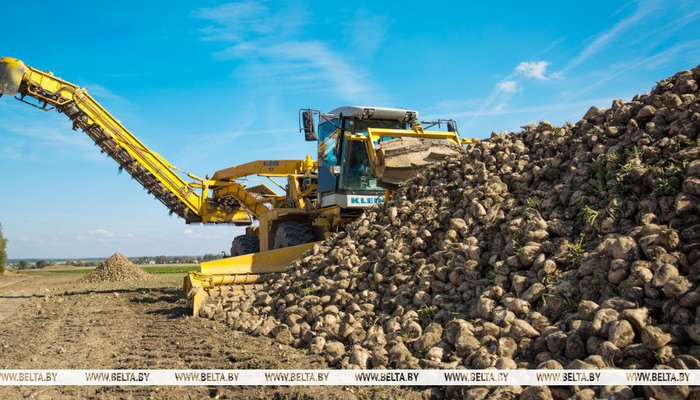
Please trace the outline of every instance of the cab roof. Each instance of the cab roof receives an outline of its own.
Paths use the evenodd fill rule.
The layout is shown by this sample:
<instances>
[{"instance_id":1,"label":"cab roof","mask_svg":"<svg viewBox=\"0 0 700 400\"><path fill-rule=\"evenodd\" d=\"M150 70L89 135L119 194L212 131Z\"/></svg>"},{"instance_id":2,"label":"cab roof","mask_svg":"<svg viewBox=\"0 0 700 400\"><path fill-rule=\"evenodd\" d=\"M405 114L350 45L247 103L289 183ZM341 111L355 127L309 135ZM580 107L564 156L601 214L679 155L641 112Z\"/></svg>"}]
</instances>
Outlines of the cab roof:
<instances>
[{"instance_id":1,"label":"cab roof","mask_svg":"<svg viewBox=\"0 0 700 400\"><path fill-rule=\"evenodd\" d=\"M327 116L339 117L341 113L344 117L348 117L362 119L370 119L393 120L404 122L411 122L418 119L418 112L410 110L402 109L377 107L355 106L346 106L333 109Z\"/></svg>"}]
</instances>

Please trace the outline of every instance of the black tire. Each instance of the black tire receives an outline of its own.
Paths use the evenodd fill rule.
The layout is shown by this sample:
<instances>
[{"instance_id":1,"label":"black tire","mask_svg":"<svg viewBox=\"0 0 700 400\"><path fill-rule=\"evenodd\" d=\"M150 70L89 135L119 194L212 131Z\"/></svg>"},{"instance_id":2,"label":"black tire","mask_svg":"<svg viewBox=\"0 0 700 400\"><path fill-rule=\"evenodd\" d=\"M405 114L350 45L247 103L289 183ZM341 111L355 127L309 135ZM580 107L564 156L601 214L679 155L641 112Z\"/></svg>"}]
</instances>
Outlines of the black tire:
<instances>
[{"instance_id":1,"label":"black tire","mask_svg":"<svg viewBox=\"0 0 700 400\"><path fill-rule=\"evenodd\" d=\"M256 235L242 235L237 237L232 241L231 252L232 257L238 256L246 254L255 253L259 252L259 237Z\"/></svg>"},{"instance_id":2,"label":"black tire","mask_svg":"<svg viewBox=\"0 0 700 400\"><path fill-rule=\"evenodd\" d=\"M274 249L290 247L313 242L315 238L312 228L309 225L294 221L287 221L279 224L276 231L274 243Z\"/></svg>"}]
</instances>

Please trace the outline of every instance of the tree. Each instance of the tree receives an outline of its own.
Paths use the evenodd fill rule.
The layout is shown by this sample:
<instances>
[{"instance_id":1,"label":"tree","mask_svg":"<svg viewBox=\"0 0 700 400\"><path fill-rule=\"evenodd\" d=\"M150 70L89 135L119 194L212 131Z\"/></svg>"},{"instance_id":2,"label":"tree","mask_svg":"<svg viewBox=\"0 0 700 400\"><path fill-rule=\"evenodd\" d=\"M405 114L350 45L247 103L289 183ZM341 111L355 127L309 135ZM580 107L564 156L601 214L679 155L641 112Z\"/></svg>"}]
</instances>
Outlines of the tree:
<instances>
[{"instance_id":1,"label":"tree","mask_svg":"<svg viewBox=\"0 0 700 400\"><path fill-rule=\"evenodd\" d=\"M215 254L206 254L203 256L203 260L206 261L210 261L215 260L221 258L219 255Z\"/></svg>"},{"instance_id":2,"label":"tree","mask_svg":"<svg viewBox=\"0 0 700 400\"><path fill-rule=\"evenodd\" d=\"M23 259L19 261L18 265L18 269L22 270L23 269L28 269L30 266L29 262L27 262L27 261Z\"/></svg>"},{"instance_id":3,"label":"tree","mask_svg":"<svg viewBox=\"0 0 700 400\"><path fill-rule=\"evenodd\" d=\"M2 234L2 226L0 223L0 273L4 272L6 260L7 260L6 247L7 241Z\"/></svg>"},{"instance_id":4,"label":"tree","mask_svg":"<svg viewBox=\"0 0 700 400\"><path fill-rule=\"evenodd\" d=\"M35 267L40 269L45 267L48 266L48 262L46 260L40 259L42 260L38 260L35 264L37 266Z\"/></svg>"}]
</instances>

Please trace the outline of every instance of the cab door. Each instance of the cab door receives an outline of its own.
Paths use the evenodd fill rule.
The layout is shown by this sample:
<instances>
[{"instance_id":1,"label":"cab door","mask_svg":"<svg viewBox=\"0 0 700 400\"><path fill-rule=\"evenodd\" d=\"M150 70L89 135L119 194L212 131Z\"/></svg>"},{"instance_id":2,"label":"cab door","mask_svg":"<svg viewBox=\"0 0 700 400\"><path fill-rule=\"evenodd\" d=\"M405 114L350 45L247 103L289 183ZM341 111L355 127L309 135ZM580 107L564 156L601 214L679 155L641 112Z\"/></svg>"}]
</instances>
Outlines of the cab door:
<instances>
[{"instance_id":1,"label":"cab door","mask_svg":"<svg viewBox=\"0 0 700 400\"><path fill-rule=\"evenodd\" d=\"M339 121L337 118L327 122L321 123L318 128L319 135L318 156L318 192L321 197L326 193L335 191L337 178L331 171L331 166L338 166L338 141L340 136L340 132L336 127Z\"/></svg>"}]
</instances>

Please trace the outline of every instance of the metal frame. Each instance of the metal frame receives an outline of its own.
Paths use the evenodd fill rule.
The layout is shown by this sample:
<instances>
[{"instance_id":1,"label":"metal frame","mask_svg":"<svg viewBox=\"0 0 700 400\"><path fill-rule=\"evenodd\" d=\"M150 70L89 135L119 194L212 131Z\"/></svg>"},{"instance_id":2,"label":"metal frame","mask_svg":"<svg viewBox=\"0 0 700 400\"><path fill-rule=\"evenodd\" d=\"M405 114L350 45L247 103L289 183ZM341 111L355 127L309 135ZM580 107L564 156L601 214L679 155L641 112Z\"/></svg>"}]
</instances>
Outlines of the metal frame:
<instances>
[{"instance_id":1,"label":"metal frame","mask_svg":"<svg viewBox=\"0 0 700 400\"><path fill-rule=\"evenodd\" d=\"M368 128L367 135L347 133L344 136L347 140L360 141L364 142L366 146L373 171L378 168L377 159L377 150L374 144L379 138L386 137L400 138L403 137L421 139L429 139L444 140L459 145L468 145L477 143L478 139L474 138L470 139L460 139L458 132L426 131L423 129L420 122L415 122L410 130L386 129L382 128Z\"/></svg>"}]
</instances>

